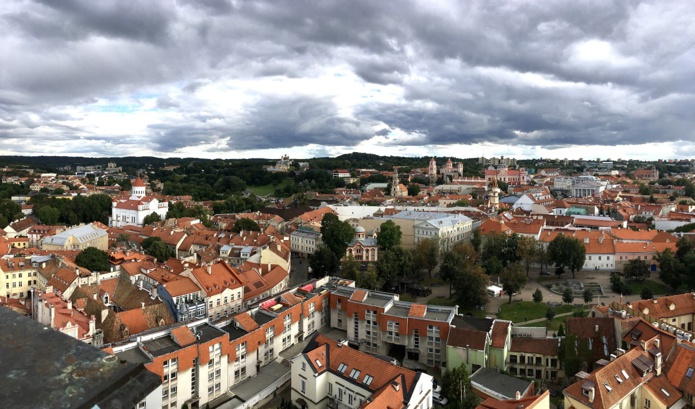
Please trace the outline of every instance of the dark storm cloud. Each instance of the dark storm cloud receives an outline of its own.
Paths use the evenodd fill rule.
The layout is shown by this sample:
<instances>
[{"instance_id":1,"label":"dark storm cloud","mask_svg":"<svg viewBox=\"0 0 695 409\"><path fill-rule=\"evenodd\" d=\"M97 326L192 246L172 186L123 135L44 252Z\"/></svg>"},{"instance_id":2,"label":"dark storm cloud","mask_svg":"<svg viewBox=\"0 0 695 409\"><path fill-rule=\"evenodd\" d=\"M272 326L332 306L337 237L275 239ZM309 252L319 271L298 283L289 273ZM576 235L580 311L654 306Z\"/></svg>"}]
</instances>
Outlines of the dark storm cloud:
<instances>
[{"instance_id":1,"label":"dark storm cloud","mask_svg":"<svg viewBox=\"0 0 695 409\"><path fill-rule=\"evenodd\" d=\"M491 143L557 146L589 144L628 144L695 139L695 52L694 3L686 1L609 2L605 1L503 2L346 1L238 2L223 0L148 1L10 0L0 18L0 118L6 139L68 138L78 130L95 141L111 130L84 125L75 110L90 109L91 104L123 98L142 100L151 97L157 109L181 114L173 119L152 119L143 132L151 137L144 144L164 154L216 140L222 149L241 150L308 145L352 146L375 135L388 137L396 129L423 136L407 140L412 144ZM325 80L327 75L354 75L353 87L366 86L360 100L344 102L345 82ZM266 78L278 78L295 87L275 93ZM304 91L308 82L323 80L319 96ZM242 96L247 103L230 113L224 106ZM138 136L128 140L138 145Z\"/></svg>"},{"instance_id":2,"label":"dark storm cloud","mask_svg":"<svg viewBox=\"0 0 695 409\"><path fill-rule=\"evenodd\" d=\"M315 144L332 146L347 145L354 145L372 136L374 131L363 122L340 116L334 103L327 99L322 99L306 96L296 96L271 99L264 99L249 108L242 117L238 119L197 116L196 123L187 122L179 124L158 124L150 126L156 135L152 140L159 151L168 152L217 140L227 141L222 150L238 150L278 148Z\"/></svg>"}]
</instances>

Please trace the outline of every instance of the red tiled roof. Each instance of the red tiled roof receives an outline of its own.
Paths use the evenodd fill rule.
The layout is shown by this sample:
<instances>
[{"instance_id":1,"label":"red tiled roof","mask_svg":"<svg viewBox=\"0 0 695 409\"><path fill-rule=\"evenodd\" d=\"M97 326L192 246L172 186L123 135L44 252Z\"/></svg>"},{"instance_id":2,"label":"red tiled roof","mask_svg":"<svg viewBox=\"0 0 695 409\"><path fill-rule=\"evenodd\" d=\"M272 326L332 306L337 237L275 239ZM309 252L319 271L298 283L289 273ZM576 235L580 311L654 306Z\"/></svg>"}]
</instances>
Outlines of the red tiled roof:
<instances>
[{"instance_id":1,"label":"red tiled roof","mask_svg":"<svg viewBox=\"0 0 695 409\"><path fill-rule=\"evenodd\" d=\"M427 309L426 305L412 303L410 309L408 313L408 317L424 317Z\"/></svg>"},{"instance_id":2,"label":"red tiled roof","mask_svg":"<svg viewBox=\"0 0 695 409\"><path fill-rule=\"evenodd\" d=\"M196 337L189 328L185 325L171 330L172 336L177 344L183 347L192 344L196 342Z\"/></svg>"},{"instance_id":3,"label":"red tiled roof","mask_svg":"<svg viewBox=\"0 0 695 409\"><path fill-rule=\"evenodd\" d=\"M507 321L500 321L496 320L493 325L492 329L491 342L491 346L494 348L504 348L508 333L511 322Z\"/></svg>"},{"instance_id":4,"label":"red tiled roof","mask_svg":"<svg viewBox=\"0 0 695 409\"><path fill-rule=\"evenodd\" d=\"M541 338L519 337L512 337L510 351L546 355L558 355L558 338Z\"/></svg>"},{"instance_id":5,"label":"red tiled roof","mask_svg":"<svg viewBox=\"0 0 695 409\"><path fill-rule=\"evenodd\" d=\"M259 326L253 319L248 312L243 312L233 317L238 323L246 332L250 332L254 330L259 328Z\"/></svg>"}]
</instances>

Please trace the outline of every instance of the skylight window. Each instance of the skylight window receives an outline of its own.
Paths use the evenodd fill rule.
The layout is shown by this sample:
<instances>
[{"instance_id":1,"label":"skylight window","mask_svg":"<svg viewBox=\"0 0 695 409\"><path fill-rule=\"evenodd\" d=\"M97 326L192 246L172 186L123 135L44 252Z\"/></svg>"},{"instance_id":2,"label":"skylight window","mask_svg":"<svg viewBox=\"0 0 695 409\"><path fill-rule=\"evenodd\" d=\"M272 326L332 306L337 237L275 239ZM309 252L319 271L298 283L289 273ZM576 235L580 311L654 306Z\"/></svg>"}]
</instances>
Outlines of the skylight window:
<instances>
[{"instance_id":1,"label":"skylight window","mask_svg":"<svg viewBox=\"0 0 695 409\"><path fill-rule=\"evenodd\" d=\"M617 375L614 375L616 380L617 380L619 384L622 384L623 380L618 376L620 375L615 374Z\"/></svg>"},{"instance_id":2,"label":"skylight window","mask_svg":"<svg viewBox=\"0 0 695 409\"><path fill-rule=\"evenodd\" d=\"M370 375L368 374L364 376L363 383L368 386L370 385L374 378Z\"/></svg>"},{"instance_id":3,"label":"skylight window","mask_svg":"<svg viewBox=\"0 0 695 409\"><path fill-rule=\"evenodd\" d=\"M624 370L621 371L623 376L626 380L630 378L626 371Z\"/></svg>"},{"instance_id":4,"label":"skylight window","mask_svg":"<svg viewBox=\"0 0 695 409\"><path fill-rule=\"evenodd\" d=\"M669 397L670 397L670 395L665 389L661 388L662 393L666 396Z\"/></svg>"},{"instance_id":5,"label":"skylight window","mask_svg":"<svg viewBox=\"0 0 695 409\"><path fill-rule=\"evenodd\" d=\"M338 372L344 373L347 368L347 365L343 363L341 363L338 368Z\"/></svg>"},{"instance_id":6,"label":"skylight window","mask_svg":"<svg viewBox=\"0 0 695 409\"><path fill-rule=\"evenodd\" d=\"M610 392L612 391L612 387L610 387L610 386L607 382L603 382L605 383L603 384L607 391Z\"/></svg>"},{"instance_id":7,"label":"skylight window","mask_svg":"<svg viewBox=\"0 0 695 409\"><path fill-rule=\"evenodd\" d=\"M686 373L686 377L691 378L692 378L693 373L694 369L692 368L688 368L687 372Z\"/></svg>"},{"instance_id":8,"label":"skylight window","mask_svg":"<svg viewBox=\"0 0 695 409\"><path fill-rule=\"evenodd\" d=\"M323 366L322 365L321 362L317 359L316 358L315 362L319 368Z\"/></svg>"}]
</instances>

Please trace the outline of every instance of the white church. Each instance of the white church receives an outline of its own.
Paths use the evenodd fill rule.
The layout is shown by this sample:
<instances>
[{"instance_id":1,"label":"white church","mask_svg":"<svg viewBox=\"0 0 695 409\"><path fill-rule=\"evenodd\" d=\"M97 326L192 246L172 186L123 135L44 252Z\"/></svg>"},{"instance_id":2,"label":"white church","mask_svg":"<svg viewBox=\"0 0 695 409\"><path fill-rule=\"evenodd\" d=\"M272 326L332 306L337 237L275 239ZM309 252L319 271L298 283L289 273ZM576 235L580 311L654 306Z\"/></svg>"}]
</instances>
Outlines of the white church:
<instances>
[{"instance_id":1,"label":"white church","mask_svg":"<svg viewBox=\"0 0 695 409\"><path fill-rule=\"evenodd\" d=\"M132 184L131 196L126 198L124 197L118 199L114 199L112 203L112 214L109 220L110 227L122 227L128 225L134 225L143 226L145 217L153 213L157 213L163 221L168 211L169 202L161 202L156 198L146 196L146 185L139 176Z\"/></svg>"}]
</instances>

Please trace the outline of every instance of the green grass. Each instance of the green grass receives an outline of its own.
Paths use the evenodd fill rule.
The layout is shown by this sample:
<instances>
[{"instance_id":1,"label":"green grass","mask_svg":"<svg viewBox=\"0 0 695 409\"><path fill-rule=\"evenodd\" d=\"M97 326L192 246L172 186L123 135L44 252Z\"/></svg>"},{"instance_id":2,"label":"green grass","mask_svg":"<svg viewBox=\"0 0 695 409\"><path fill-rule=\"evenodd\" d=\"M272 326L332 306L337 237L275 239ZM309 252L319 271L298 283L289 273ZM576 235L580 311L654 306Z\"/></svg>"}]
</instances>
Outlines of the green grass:
<instances>
[{"instance_id":1,"label":"green grass","mask_svg":"<svg viewBox=\"0 0 695 409\"><path fill-rule=\"evenodd\" d=\"M570 316L564 316L562 317L557 317L553 319L550 323L547 328L550 333L559 331L559 327L561 324L565 328L565 332L567 327L565 319ZM519 326L528 327L546 327L547 320L543 320L545 321L539 322L530 323L528 324L520 323Z\"/></svg>"},{"instance_id":2,"label":"green grass","mask_svg":"<svg viewBox=\"0 0 695 409\"><path fill-rule=\"evenodd\" d=\"M627 280L626 284L633 294L640 295L643 287L649 287L652 291L654 295L661 295L666 294L668 290L666 286L660 283L650 280L646 280L642 282L636 281Z\"/></svg>"},{"instance_id":3,"label":"green grass","mask_svg":"<svg viewBox=\"0 0 695 409\"><path fill-rule=\"evenodd\" d=\"M510 320L515 323L522 323L529 320L544 318L548 307L546 303L537 303L530 301L526 301L522 302L514 302L511 304L503 304L501 307L501 311L498 312L497 317L501 319ZM572 312L576 308L574 305L561 305L553 308L557 314Z\"/></svg>"},{"instance_id":4,"label":"green grass","mask_svg":"<svg viewBox=\"0 0 695 409\"><path fill-rule=\"evenodd\" d=\"M279 184L280 185L275 186L271 184L260 186L249 186L248 189L252 191L256 196L265 196L274 194L276 186L281 188L285 186L290 181L286 180Z\"/></svg>"}]
</instances>

